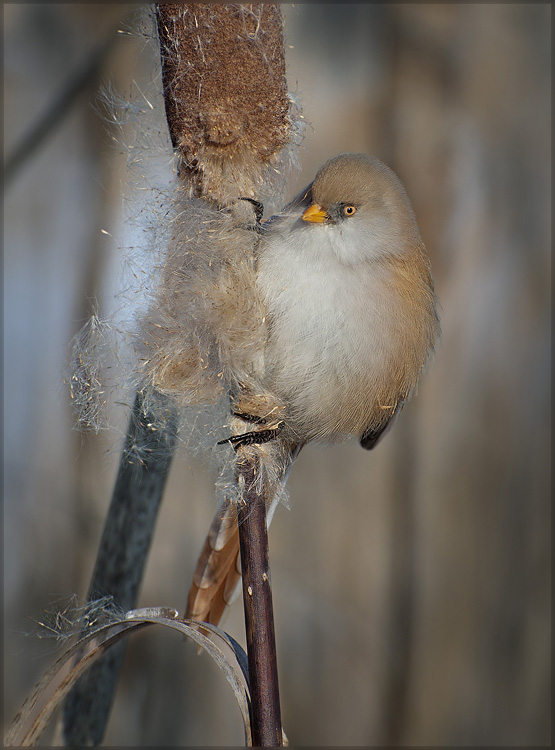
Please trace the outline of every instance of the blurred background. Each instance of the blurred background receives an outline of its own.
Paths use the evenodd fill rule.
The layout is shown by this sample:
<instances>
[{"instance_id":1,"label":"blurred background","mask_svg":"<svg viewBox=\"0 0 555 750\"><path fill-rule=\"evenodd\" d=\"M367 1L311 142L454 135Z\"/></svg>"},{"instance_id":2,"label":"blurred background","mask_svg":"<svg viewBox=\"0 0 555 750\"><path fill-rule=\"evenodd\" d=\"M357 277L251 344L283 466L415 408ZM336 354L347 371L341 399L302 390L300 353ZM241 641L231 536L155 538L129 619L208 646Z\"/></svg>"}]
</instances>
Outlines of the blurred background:
<instances>
[{"instance_id":1,"label":"blurred background","mask_svg":"<svg viewBox=\"0 0 555 750\"><path fill-rule=\"evenodd\" d=\"M289 481L290 508L280 507L271 527L270 544L283 720L291 745L526 745L551 744L550 489L551 8L549 4L338 4L284 5L288 82L308 121L300 154L302 168L292 181L288 197L307 184L327 157L345 150L373 153L391 166L406 185L427 247L442 308L442 342L421 386L387 439L370 455L353 444L303 451ZM110 4L4 4L4 148L6 168L4 215L4 483L4 717L8 726L30 689L63 648L37 625L73 594L85 596L118 463L126 417L113 416L113 429L79 434L63 377L70 341L97 305L110 311L119 280L116 267L133 241L124 224L127 155L113 141L117 135L103 116L99 92L109 86L125 97L160 90L156 44L128 31L138 25L133 6ZM175 635L152 630L132 637L106 739L108 745L235 745L243 743L240 715L226 681L211 661ZM183 611L190 577L214 510L213 476L203 461L182 449L173 465L138 606L171 606ZM244 645L242 609L237 602L223 627ZM167 141L163 113L158 106L152 140ZM161 169L169 169L169 155L161 152Z\"/></svg>"}]
</instances>

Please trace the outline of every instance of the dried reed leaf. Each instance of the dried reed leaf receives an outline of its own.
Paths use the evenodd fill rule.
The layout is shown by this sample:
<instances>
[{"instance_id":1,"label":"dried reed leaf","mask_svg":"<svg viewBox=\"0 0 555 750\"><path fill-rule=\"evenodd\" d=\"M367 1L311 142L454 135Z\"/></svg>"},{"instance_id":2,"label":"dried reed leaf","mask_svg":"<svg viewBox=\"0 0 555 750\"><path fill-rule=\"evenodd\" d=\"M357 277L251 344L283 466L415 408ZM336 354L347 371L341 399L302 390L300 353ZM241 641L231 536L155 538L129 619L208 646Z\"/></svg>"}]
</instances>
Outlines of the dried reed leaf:
<instances>
[{"instance_id":1,"label":"dried reed leaf","mask_svg":"<svg viewBox=\"0 0 555 750\"><path fill-rule=\"evenodd\" d=\"M193 641L210 655L223 672L234 693L240 709L244 726L246 744L251 745L251 736L249 712L250 698L248 683L248 671L246 654L238 643L229 635L212 625L179 619L177 611L167 608L147 608L127 611L126 615L93 630L64 651L62 655L37 683L27 698L14 720L5 738L5 746L32 746L37 744L56 710L78 679L106 651L125 636L150 625L163 625L181 633Z\"/></svg>"}]
</instances>

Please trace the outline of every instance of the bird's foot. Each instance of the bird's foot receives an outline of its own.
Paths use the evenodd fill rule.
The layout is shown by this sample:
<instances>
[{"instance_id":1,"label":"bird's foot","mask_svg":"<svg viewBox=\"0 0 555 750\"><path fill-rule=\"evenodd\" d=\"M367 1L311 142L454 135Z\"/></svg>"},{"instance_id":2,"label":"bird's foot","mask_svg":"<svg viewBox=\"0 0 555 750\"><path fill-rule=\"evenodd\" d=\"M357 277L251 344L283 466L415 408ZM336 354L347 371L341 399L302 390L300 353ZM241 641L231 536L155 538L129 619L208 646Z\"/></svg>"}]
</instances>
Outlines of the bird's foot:
<instances>
[{"instance_id":1,"label":"bird's foot","mask_svg":"<svg viewBox=\"0 0 555 750\"><path fill-rule=\"evenodd\" d=\"M236 450L241 447L256 444L263 444L277 438L283 426L284 422L278 422L276 425L265 429L257 430L237 435L231 436L222 440L218 441L217 445L222 445L228 442ZM264 418L246 414L233 414L237 417L249 422L260 424L266 424Z\"/></svg>"},{"instance_id":2,"label":"bird's foot","mask_svg":"<svg viewBox=\"0 0 555 750\"><path fill-rule=\"evenodd\" d=\"M255 214L255 218L256 222L253 228L256 232L261 232L262 218L264 211L264 207L262 203L254 199L247 197L240 197L237 199L249 202L253 205Z\"/></svg>"}]
</instances>

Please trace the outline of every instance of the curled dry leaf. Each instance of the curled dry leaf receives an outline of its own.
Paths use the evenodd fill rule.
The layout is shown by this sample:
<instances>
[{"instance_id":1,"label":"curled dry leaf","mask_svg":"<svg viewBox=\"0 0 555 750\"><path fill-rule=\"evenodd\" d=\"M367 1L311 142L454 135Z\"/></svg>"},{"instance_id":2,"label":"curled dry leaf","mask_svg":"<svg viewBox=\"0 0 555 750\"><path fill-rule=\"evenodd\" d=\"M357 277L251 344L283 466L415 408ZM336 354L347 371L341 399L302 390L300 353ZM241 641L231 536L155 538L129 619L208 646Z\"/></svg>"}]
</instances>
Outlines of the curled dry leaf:
<instances>
[{"instance_id":1,"label":"curled dry leaf","mask_svg":"<svg viewBox=\"0 0 555 750\"><path fill-rule=\"evenodd\" d=\"M125 636L150 625L162 625L180 632L208 653L222 670L236 697L243 720L246 744L251 746L251 734L249 714L250 698L248 683L247 657L241 646L229 635L212 625L180 619L176 611L168 608L148 608L127 611L126 615L91 631L67 649L35 686L15 718L5 738L5 746L32 746L38 743L55 711L81 675L106 651Z\"/></svg>"}]
</instances>

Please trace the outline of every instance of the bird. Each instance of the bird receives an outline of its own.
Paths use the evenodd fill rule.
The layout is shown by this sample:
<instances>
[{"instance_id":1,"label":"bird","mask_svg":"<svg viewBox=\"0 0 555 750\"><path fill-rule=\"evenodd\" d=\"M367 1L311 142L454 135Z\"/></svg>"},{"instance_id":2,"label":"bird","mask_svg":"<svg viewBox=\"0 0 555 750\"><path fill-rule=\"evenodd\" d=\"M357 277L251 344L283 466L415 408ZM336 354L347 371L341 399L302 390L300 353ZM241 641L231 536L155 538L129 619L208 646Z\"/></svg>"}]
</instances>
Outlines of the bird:
<instances>
[{"instance_id":1,"label":"bird","mask_svg":"<svg viewBox=\"0 0 555 750\"><path fill-rule=\"evenodd\" d=\"M310 442L334 444L355 437L366 450L375 448L399 416L431 358L440 335L439 304L434 287L430 264L406 190L394 171L373 155L346 152L330 158L318 171L313 181L277 214L260 223L256 255L256 286L266 312L267 334L258 374L262 387L275 395L284 408L278 414L246 414L239 408L234 416L255 428L223 440L235 448L277 439L288 447L290 457L280 476L282 486L301 448ZM236 592L240 580L239 541L235 505L230 499L220 508L213 521L194 574L185 616L217 625ZM269 524L279 497L279 491L267 511Z\"/></svg>"}]
</instances>

